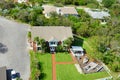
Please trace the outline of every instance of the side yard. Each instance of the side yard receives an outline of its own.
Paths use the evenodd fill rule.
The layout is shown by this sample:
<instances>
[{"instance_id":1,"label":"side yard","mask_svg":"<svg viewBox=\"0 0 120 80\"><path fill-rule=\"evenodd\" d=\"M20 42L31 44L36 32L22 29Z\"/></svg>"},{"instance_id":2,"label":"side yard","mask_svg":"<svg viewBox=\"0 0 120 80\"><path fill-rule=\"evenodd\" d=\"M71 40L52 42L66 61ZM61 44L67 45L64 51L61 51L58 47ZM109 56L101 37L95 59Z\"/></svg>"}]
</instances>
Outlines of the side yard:
<instances>
[{"instance_id":1,"label":"side yard","mask_svg":"<svg viewBox=\"0 0 120 80\"><path fill-rule=\"evenodd\" d=\"M57 53L56 55L55 53L55 58L56 60L54 61L55 63L54 67L56 67L56 80L72 80L70 79L77 80L92 80L100 78L108 77L109 75L105 72L101 72L89 74L80 74L77 70L74 64L76 63L66 63L69 62L73 62L73 60L70 54L68 53ZM42 54L44 53L39 54L41 53L35 53L32 51L30 51L31 59L31 76L30 80L34 80L38 79L34 77L38 76L39 80L53 80L52 78L53 74L52 69L53 68L52 63L52 54L46 53ZM59 62L63 63L65 64L59 64Z\"/></svg>"},{"instance_id":2,"label":"side yard","mask_svg":"<svg viewBox=\"0 0 120 80\"><path fill-rule=\"evenodd\" d=\"M35 75L36 77L39 72L41 74L38 76L39 80L52 80L52 67L51 54L47 53L42 54L36 53L32 51L30 51L31 59L31 80L36 80Z\"/></svg>"},{"instance_id":3,"label":"side yard","mask_svg":"<svg viewBox=\"0 0 120 80\"><path fill-rule=\"evenodd\" d=\"M97 58L101 58L101 56L102 54L97 54L98 52L96 52L97 50L95 50L97 45L96 42L97 42L96 39L97 39L97 36L95 36L91 38L88 38L88 39L84 39L84 45L83 46L88 51L88 54L90 54L93 57L96 58L97 57ZM120 73L120 72L114 72L110 69L110 67L109 68L111 71L110 73L113 76L114 79L116 79ZM96 55L97 54L97 55Z\"/></svg>"},{"instance_id":4,"label":"side yard","mask_svg":"<svg viewBox=\"0 0 120 80\"><path fill-rule=\"evenodd\" d=\"M91 38L84 38L84 41L83 48L85 48L87 52L91 57L98 58L103 58L101 56L104 54L97 54L100 52L97 52L96 47L99 45L95 43L97 43L97 38L99 37L95 36ZM120 72L113 72L110 68L109 66L107 67L111 70L110 73L113 77L114 79L118 78L118 76L120 73ZM83 38L82 37L82 39L83 39Z\"/></svg>"}]
</instances>

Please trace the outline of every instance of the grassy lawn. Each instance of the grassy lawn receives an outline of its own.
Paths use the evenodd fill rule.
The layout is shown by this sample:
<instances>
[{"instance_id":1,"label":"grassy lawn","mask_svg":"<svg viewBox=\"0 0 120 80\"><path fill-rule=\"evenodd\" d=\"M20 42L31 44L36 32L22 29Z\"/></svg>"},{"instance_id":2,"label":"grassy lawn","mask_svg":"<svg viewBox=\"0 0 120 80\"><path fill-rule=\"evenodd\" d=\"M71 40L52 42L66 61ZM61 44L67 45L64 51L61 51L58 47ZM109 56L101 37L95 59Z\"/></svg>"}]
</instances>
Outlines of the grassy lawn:
<instances>
[{"instance_id":1,"label":"grassy lawn","mask_svg":"<svg viewBox=\"0 0 120 80\"><path fill-rule=\"evenodd\" d=\"M42 71L44 76L45 75L46 76L42 79L40 80L52 80L52 63L51 54L47 53L43 54L37 54L37 57L40 62L42 66Z\"/></svg>"},{"instance_id":2,"label":"grassy lawn","mask_svg":"<svg viewBox=\"0 0 120 80\"><path fill-rule=\"evenodd\" d=\"M47 53L41 54L39 53L37 54L33 52L30 53L31 57L31 80L36 80L34 79L35 75L36 67L33 67L36 65L32 64L36 61L38 62L39 66L39 68L38 68L40 72L40 79L38 80L52 80L52 67L51 54ZM33 59L34 59L34 60L33 61Z\"/></svg>"},{"instance_id":3,"label":"grassy lawn","mask_svg":"<svg viewBox=\"0 0 120 80\"><path fill-rule=\"evenodd\" d=\"M71 62L72 60L71 55L70 54L66 52L67 53L59 53L55 54L56 60L56 62Z\"/></svg>"},{"instance_id":4,"label":"grassy lawn","mask_svg":"<svg viewBox=\"0 0 120 80\"><path fill-rule=\"evenodd\" d=\"M73 64L59 65L58 63L56 67L57 76L57 80L72 80L70 79L75 80L92 80L100 78L108 77L109 76L106 72L102 72L90 74L79 74L79 72L77 72L77 70Z\"/></svg>"}]
</instances>

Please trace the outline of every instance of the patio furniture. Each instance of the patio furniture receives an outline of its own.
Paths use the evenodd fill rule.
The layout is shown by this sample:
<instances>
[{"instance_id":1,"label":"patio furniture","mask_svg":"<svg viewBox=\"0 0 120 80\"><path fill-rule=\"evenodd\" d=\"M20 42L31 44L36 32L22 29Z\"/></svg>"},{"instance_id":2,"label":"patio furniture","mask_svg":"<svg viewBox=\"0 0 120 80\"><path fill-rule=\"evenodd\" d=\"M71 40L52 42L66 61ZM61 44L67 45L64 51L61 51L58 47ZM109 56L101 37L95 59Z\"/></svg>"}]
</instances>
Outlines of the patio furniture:
<instances>
[{"instance_id":1,"label":"patio furniture","mask_svg":"<svg viewBox=\"0 0 120 80\"><path fill-rule=\"evenodd\" d=\"M98 64L95 63L95 62L90 62L86 67L85 65L84 69L89 72L91 70L95 69L96 68Z\"/></svg>"},{"instance_id":2,"label":"patio furniture","mask_svg":"<svg viewBox=\"0 0 120 80\"><path fill-rule=\"evenodd\" d=\"M83 64L87 63L89 60L88 56L87 58L86 56L83 60Z\"/></svg>"}]
</instances>

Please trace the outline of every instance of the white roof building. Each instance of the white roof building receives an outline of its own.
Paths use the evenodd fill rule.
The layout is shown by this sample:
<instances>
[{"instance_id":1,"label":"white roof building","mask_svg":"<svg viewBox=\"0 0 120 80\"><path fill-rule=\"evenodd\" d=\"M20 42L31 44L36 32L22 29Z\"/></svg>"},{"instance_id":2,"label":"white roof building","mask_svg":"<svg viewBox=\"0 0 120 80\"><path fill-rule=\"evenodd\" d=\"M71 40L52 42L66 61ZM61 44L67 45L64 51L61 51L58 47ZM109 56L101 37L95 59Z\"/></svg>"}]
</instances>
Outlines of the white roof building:
<instances>
[{"instance_id":1,"label":"white roof building","mask_svg":"<svg viewBox=\"0 0 120 80\"><path fill-rule=\"evenodd\" d=\"M82 47L78 46L72 46L72 50L75 51L84 51Z\"/></svg>"},{"instance_id":2,"label":"white roof building","mask_svg":"<svg viewBox=\"0 0 120 80\"><path fill-rule=\"evenodd\" d=\"M86 11L84 12L87 12L92 18L97 19L104 19L105 17L109 17L110 15L108 12L102 11L98 9L92 10L88 8L83 9Z\"/></svg>"},{"instance_id":3,"label":"white roof building","mask_svg":"<svg viewBox=\"0 0 120 80\"><path fill-rule=\"evenodd\" d=\"M82 56L84 55L84 51L82 47L80 46L72 46L71 50L73 55L74 56L78 57L78 59Z\"/></svg>"}]
</instances>

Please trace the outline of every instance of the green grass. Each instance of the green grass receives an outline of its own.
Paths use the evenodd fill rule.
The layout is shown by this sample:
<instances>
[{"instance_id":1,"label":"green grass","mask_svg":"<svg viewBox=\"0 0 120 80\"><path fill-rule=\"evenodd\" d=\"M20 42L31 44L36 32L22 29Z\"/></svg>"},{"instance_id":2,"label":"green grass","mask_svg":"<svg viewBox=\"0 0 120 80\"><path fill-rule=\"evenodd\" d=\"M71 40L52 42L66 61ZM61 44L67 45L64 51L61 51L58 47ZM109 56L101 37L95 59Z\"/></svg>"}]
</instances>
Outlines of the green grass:
<instances>
[{"instance_id":1,"label":"green grass","mask_svg":"<svg viewBox=\"0 0 120 80\"><path fill-rule=\"evenodd\" d=\"M66 52L67 53L59 53L55 54L56 60L56 62L71 62L72 60L71 55L70 54Z\"/></svg>"},{"instance_id":2,"label":"green grass","mask_svg":"<svg viewBox=\"0 0 120 80\"><path fill-rule=\"evenodd\" d=\"M38 68L40 72L40 79L38 80L52 80L52 67L51 54L47 53L43 53L45 54L38 53L30 52L31 58L31 80L36 80L35 77L35 72L37 69L33 63L35 63L37 61L39 65L39 68Z\"/></svg>"},{"instance_id":3,"label":"green grass","mask_svg":"<svg viewBox=\"0 0 120 80\"><path fill-rule=\"evenodd\" d=\"M80 74L77 70L73 64L71 64L61 65L57 64L56 69L57 76L57 80L92 80L100 78L108 77L109 75L105 72L101 72L89 74Z\"/></svg>"},{"instance_id":4,"label":"green grass","mask_svg":"<svg viewBox=\"0 0 120 80\"><path fill-rule=\"evenodd\" d=\"M39 60L42 65L42 69L43 75L45 75L43 79L40 80L52 80L52 60L51 62L52 58L51 60L51 54L47 53L43 54L37 54L37 56Z\"/></svg>"},{"instance_id":5,"label":"green grass","mask_svg":"<svg viewBox=\"0 0 120 80\"><path fill-rule=\"evenodd\" d=\"M30 51L30 62L31 60L30 64L31 62L30 68L31 66L31 72L30 79L33 80L35 79L35 75L38 70L35 65L36 65L36 61L35 58L36 60L34 52Z\"/></svg>"}]
</instances>

